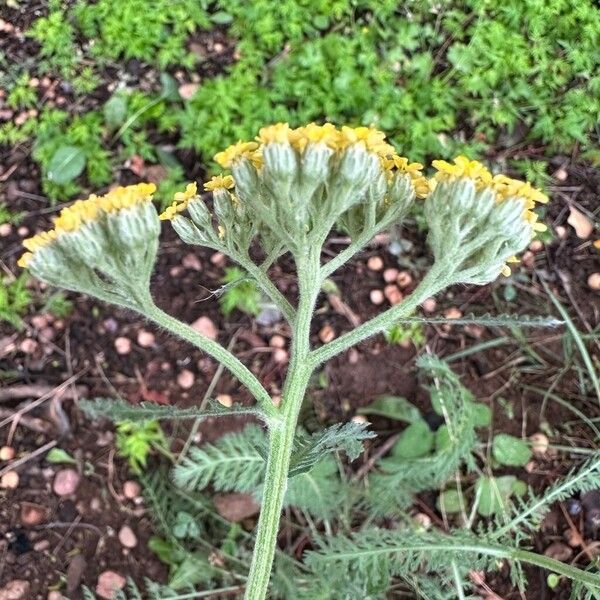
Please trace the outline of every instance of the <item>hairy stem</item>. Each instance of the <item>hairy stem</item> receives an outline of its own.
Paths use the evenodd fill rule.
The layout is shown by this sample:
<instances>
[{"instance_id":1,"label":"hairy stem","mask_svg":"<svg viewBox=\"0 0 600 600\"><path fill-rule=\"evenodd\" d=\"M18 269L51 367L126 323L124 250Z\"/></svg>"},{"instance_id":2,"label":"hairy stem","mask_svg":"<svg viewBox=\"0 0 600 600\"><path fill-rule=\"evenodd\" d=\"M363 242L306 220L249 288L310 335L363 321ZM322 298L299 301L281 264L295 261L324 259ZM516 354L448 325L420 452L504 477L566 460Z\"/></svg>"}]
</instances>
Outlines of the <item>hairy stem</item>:
<instances>
[{"instance_id":1,"label":"hairy stem","mask_svg":"<svg viewBox=\"0 0 600 600\"><path fill-rule=\"evenodd\" d=\"M401 303L392 307L351 331L312 352L310 358L315 368L319 365L351 347L372 336L388 329L400 318L408 316L427 298L437 293L452 283L445 271L444 265L435 263L422 281L412 294Z\"/></svg>"},{"instance_id":2,"label":"hairy stem","mask_svg":"<svg viewBox=\"0 0 600 600\"><path fill-rule=\"evenodd\" d=\"M300 294L299 306L293 329L294 334L289 368L282 396L282 404L279 413L280 418L271 422L269 442L269 453L267 461L263 502L258 524L256 541L245 594L245 600L263 600L267 594L279 527L280 516L287 487L289 467L298 417L312 371L308 358L310 353L310 327L314 306L319 290L318 278L319 254L309 249L308 255L297 259Z\"/></svg>"},{"instance_id":3,"label":"hairy stem","mask_svg":"<svg viewBox=\"0 0 600 600\"><path fill-rule=\"evenodd\" d=\"M140 311L143 315L168 331L189 342L221 363L251 392L266 415L270 416L276 413L269 394L256 377L245 365L230 352L218 343L201 334L190 326L181 322L159 308L151 301L144 302L144 308Z\"/></svg>"},{"instance_id":4,"label":"hairy stem","mask_svg":"<svg viewBox=\"0 0 600 600\"><path fill-rule=\"evenodd\" d=\"M260 288L272 301L281 312L290 324L294 322L295 316L295 310L293 307L268 276L263 268L254 263L250 258L246 257L235 257L235 259L254 279Z\"/></svg>"}]
</instances>

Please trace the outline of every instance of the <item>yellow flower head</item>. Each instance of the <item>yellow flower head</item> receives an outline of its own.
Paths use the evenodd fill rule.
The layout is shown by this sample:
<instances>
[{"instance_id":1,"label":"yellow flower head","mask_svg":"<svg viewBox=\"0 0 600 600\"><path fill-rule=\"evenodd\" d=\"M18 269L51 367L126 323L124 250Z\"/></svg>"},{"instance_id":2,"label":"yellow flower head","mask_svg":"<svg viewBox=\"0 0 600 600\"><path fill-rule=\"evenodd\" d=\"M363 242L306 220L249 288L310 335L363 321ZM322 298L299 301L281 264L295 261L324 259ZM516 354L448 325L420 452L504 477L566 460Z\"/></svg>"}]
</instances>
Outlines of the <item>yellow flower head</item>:
<instances>
[{"instance_id":1,"label":"yellow flower head","mask_svg":"<svg viewBox=\"0 0 600 600\"><path fill-rule=\"evenodd\" d=\"M85 200L77 200L71 205L62 209L58 216L54 220L54 228L27 239L23 243L24 247L29 251L22 256L18 262L19 266L26 267L36 251L54 241L59 235L79 229L83 224L97 219L101 212L110 213L133 206L139 203L151 200L152 196L156 190L156 186L152 183L142 183L124 187L116 187L103 196L91 195Z\"/></svg>"},{"instance_id":2,"label":"yellow flower head","mask_svg":"<svg viewBox=\"0 0 600 600\"><path fill-rule=\"evenodd\" d=\"M410 163L407 158L394 154L389 158L382 158L382 166L388 173L391 178L394 171L405 174L409 176L417 197L420 198L425 198L428 194L430 190L429 183L426 177L424 177L422 172L423 166L421 163Z\"/></svg>"},{"instance_id":3,"label":"yellow flower head","mask_svg":"<svg viewBox=\"0 0 600 600\"><path fill-rule=\"evenodd\" d=\"M210 181L204 183L204 191L213 191L219 189L232 189L235 185L234 179L231 175L221 176L223 175L218 175L212 177Z\"/></svg>"},{"instance_id":4,"label":"yellow flower head","mask_svg":"<svg viewBox=\"0 0 600 600\"><path fill-rule=\"evenodd\" d=\"M178 192L174 194L173 202L170 206L166 208L164 212L159 215L159 220L171 220L177 214L186 210L190 200L196 196L197 196L197 186L196 182L188 184L184 192Z\"/></svg>"},{"instance_id":5,"label":"yellow flower head","mask_svg":"<svg viewBox=\"0 0 600 600\"><path fill-rule=\"evenodd\" d=\"M264 127L259 130L259 134L256 139L262 144L273 143L285 143L290 141L293 131L289 126L288 123L279 123Z\"/></svg>"},{"instance_id":6,"label":"yellow flower head","mask_svg":"<svg viewBox=\"0 0 600 600\"><path fill-rule=\"evenodd\" d=\"M443 160L433 160L432 165L438 172L435 176L436 179L441 181L461 177L466 177L474 180L478 189L485 185L489 185L492 179L492 176L488 169L481 163L477 161L471 160L466 157L461 155L454 159L454 165Z\"/></svg>"},{"instance_id":7,"label":"yellow flower head","mask_svg":"<svg viewBox=\"0 0 600 600\"><path fill-rule=\"evenodd\" d=\"M385 133L372 127L358 127L354 128L343 126L341 133L342 139L340 143L340 147L346 147L355 144L363 144L367 150L376 154L382 157L386 157L394 153L394 148L385 141Z\"/></svg>"},{"instance_id":8,"label":"yellow flower head","mask_svg":"<svg viewBox=\"0 0 600 600\"><path fill-rule=\"evenodd\" d=\"M223 151L218 153L214 156L214 160L223 168L230 168L235 161L242 158L246 158L250 160L255 164L259 158L256 153L259 145L255 142L248 142L238 141L237 143L230 146Z\"/></svg>"},{"instance_id":9,"label":"yellow flower head","mask_svg":"<svg viewBox=\"0 0 600 600\"><path fill-rule=\"evenodd\" d=\"M317 143L322 143L334 150L338 150L343 140L342 134L332 123L326 123L322 125L318 125L314 123L310 123L304 127L294 130L299 138L302 139L305 146L308 142ZM294 140L292 140L292 144L294 145Z\"/></svg>"}]
</instances>

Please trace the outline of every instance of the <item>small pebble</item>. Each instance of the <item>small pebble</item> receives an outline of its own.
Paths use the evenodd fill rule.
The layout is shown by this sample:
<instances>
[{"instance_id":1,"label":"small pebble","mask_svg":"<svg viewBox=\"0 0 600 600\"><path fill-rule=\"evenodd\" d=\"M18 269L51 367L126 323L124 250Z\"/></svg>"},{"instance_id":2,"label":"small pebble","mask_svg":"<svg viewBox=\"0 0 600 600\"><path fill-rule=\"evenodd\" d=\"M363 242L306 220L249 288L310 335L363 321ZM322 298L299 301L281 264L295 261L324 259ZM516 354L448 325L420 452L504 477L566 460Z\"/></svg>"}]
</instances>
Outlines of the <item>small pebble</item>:
<instances>
[{"instance_id":1,"label":"small pebble","mask_svg":"<svg viewBox=\"0 0 600 600\"><path fill-rule=\"evenodd\" d=\"M210 262L214 265L218 267L222 267L225 265L226 259L226 258L224 254L220 252L215 252L217 253L212 254L210 258Z\"/></svg>"},{"instance_id":2,"label":"small pebble","mask_svg":"<svg viewBox=\"0 0 600 600\"><path fill-rule=\"evenodd\" d=\"M106 319L102 322L102 324L106 331L110 333L115 333L118 329L119 325L116 319L115 319L111 317Z\"/></svg>"},{"instance_id":3,"label":"small pebble","mask_svg":"<svg viewBox=\"0 0 600 600\"><path fill-rule=\"evenodd\" d=\"M29 236L29 229L26 227L22 226L20 227L19 227L17 231L18 235L22 237L26 237Z\"/></svg>"},{"instance_id":4,"label":"small pebble","mask_svg":"<svg viewBox=\"0 0 600 600\"><path fill-rule=\"evenodd\" d=\"M559 239L564 239L566 238L568 234L567 230L564 226L560 225L556 226L555 231L556 234Z\"/></svg>"},{"instance_id":5,"label":"small pebble","mask_svg":"<svg viewBox=\"0 0 600 600\"><path fill-rule=\"evenodd\" d=\"M217 402L218 402L223 406L227 408L228 408L232 407L233 403L233 401L232 397L228 394L218 394L216 397Z\"/></svg>"},{"instance_id":6,"label":"small pebble","mask_svg":"<svg viewBox=\"0 0 600 600\"><path fill-rule=\"evenodd\" d=\"M208 317L202 316L192 323L191 326L196 331L212 340L216 340L218 335L218 330L216 326L212 320Z\"/></svg>"},{"instance_id":7,"label":"small pebble","mask_svg":"<svg viewBox=\"0 0 600 600\"><path fill-rule=\"evenodd\" d=\"M32 354L36 351L38 347L38 342L30 338L26 338L20 343L19 347L20 351L26 354Z\"/></svg>"},{"instance_id":8,"label":"small pebble","mask_svg":"<svg viewBox=\"0 0 600 600\"><path fill-rule=\"evenodd\" d=\"M124 589L127 579L118 573L109 570L100 574L96 587L96 594L105 600L114 600L119 590Z\"/></svg>"},{"instance_id":9,"label":"small pebble","mask_svg":"<svg viewBox=\"0 0 600 600\"><path fill-rule=\"evenodd\" d=\"M14 448L10 446L4 446L0 448L0 460L4 461L8 461L12 460L15 456L16 452Z\"/></svg>"},{"instance_id":10,"label":"small pebble","mask_svg":"<svg viewBox=\"0 0 600 600\"><path fill-rule=\"evenodd\" d=\"M187 369L183 369L178 375L177 378L177 382L179 386L183 389L190 389L194 384L195 380L195 376L193 372Z\"/></svg>"},{"instance_id":11,"label":"small pebble","mask_svg":"<svg viewBox=\"0 0 600 600\"><path fill-rule=\"evenodd\" d=\"M447 319L456 319L460 318L464 315L463 314L458 308L453 307L444 311L444 317Z\"/></svg>"},{"instance_id":12,"label":"small pebble","mask_svg":"<svg viewBox=\"0 0 600 600\"><path fill-rule=\"evenodd\" d=\"M47 596L47 600L64 600L64 598L60 592L55 590L50 592L49 592Z\"/></svg>"},{"instance_id":13,"label":"small pebble","mask_svg":"<svg viewBox=\"0 0 600 600\"><path fill-rule=\"evenodd\" d=\"M528 268L532 268L534 266L535 262L535 256L533 252L529 250L528 250L523 253L521 257L521 261L524 266Z\"/></svg>"},{"instance_id":14,"label":"small pebble","mask_svg":"<svg viewBox=\"0 0 600 600\"><path fill-rule=\"evenodd\" d=\"M548 438L544 433L539 432L530 436L529 440L531 444L531 449L533 453L537 456L541 457L545 456L548 450L549 446L549 442Z\"/></svg>"},{"instance_id":15,"label":"small pebble","mask_svg":"<svg viewBox=\"0 0 600 600\"><path fill-rule=\"evenodd\" d=\"M0 237L5 237L9 236L12 232L12 225L9 223L4 223L0 224Z\"/></svg>"},{"instance_id":16,"label":"small pebble","mask_svg":"<svg viewBox=\"0 0 600 600\"><path fill-rule=\"evenodd\" d=\"M385 286L384 293L385 298L389 301L391 305L396 305L403 301L403 295L396 285L392 284Z\"/></svg>"},{"instance_id":17,"label":"small pebble","mask_svg":"<svg viewBox=\"0 0 600 600\"><path fill-rule=\"evenodd\" d=\"M36 329L40 330L48 326L50 319L48 314L39 314L33 316L30 321L32 326Z\"/></svg>"},{"instance_id":18,"label":"small pebble","mask_svg":"<svg viewBox=\"0 0 600 600\"><path fill-rule=\"evenodd\" d=\"M126 548L133 549L137 544L137 538L135 534L129 526L125 525L119 530L118 538L121 544Z\"/></svg>"},{"instance_id":19,"label":"small pebble","mask_svg":"<svg viewBox=\"0 0 600 600\"><path fill-rule=\"evenodd\" d=\"M430 528L432 523L431 518L427 514L423 513L417 513L413 518L416 524L421 528L426 530Z\"/></svg>"},{"instance_id":20,"label":"small pebble","mask_svg":"<svg viewBox=\"0 0 600 600\"><path fill-rule=\"evenodd\" d=\"M426 298L421 305L424 311L428 313L432 313L436 310L437 304L436 300L433 298Z\"/></svg>"},{"instance_id":21,"label":"small pebble","mask_svg":"<svg viewBox=\"0 0 600 600\"><path fill-rule=\"evenodd\" d=\"M365 415L357 414L359 415L354 415L351 420L353 422L359 424L364 424L369 422L366 416Z\"/></svg>"},{"instance_id":22,"label":"small pebble","mask_svg":"<svg viewBox=\"0 0 600 600\"><path fill-rule=\"evenodd\" d=\"M278 364L283 364L287 363L289 359L289 355L287 351L284 349L278 348L274 351L273 356L273 360Z\"/></svg>"},{"instance_id":23,"label":"small pebble","mask_svg":"<svg viewBox=\"0 0 600 600\"><path fill-rule=\"evenodd\" d=\"M369 295L371 303L375 305L380 305L384 302L385 298L383 291L379 289L375 289L371 290Z\"/></svg>"},{"instance_id":24,"label":"small pebble","mask_svg":"<svg viewBox=\"0 0 600 600\"><path fill-rule=\"evenodd\" d=\"M188 253L183 257L182 262L182 266L188 269L198 271L202 271L202 266L199 258L193 253Z\"/></svg>"},{"instance_id":25,"label":"small pebble","mask_svg":"<svg viewBox=\"0 0 600 600\"><path fill-rule=\"evenodd\" d=\"M388 268L384 270L383 274L383 278L386 283L391 283L395 282L399 274L399 273L398 269L394 268Z\"/></svg>"},{"instance_id":26,"label":"small pebble","mask_svg":"<svg viewBox=\"0 0 600 600\"><path fill-rule=\"evenodd\" d=\"M0 588L0 600L28 600L30 597L29 593L30 589L30 582L25 580L20 580L16 579L6 584L4 587Z\"/></svg>"},{"instance_id":27,"label":"small pebble","mask_svg":"<svg viewBox=\"0 0 600 600\"><path fill-rule=\"evenodd\" d=\"M7 489L16 489L19 484L19 474L15 471L8 471L1 476L0 483L0 488Z\"/></svg>"},{"instance_id":28,"label":"small pebble","mask_svg":"<svg viewBox=\"0 0 600 600\"><path fill-rule=\"evenodd\" d=\"M36 552L43 552L47 550L50 546L50 542L46 539L42 539L34 544L33 549Z\"/></svg>"},{"instance_id":29,"label":"small pebble","mask_svg":"<svg viewBox=\"0 0 600 600\"><path fill-rule=\"evenodd\" d=\"M129 480L124 482L123 487L123 494L125 498L132 500L137 497L141 494L141 487L139 483L133 480Z\"/></svg>"},{"instance_id":30,"label":"small pebble","mask_svg":"<svg viewBox=\"0 0 600 600\"><path fill-rule=\"evenodd\" d=\"M144 330L139 330L137 337L137 341L138 345L144 348L148 348L154 346L155 342L155 338L154 334L148 331Z\"/></svg>"},{"instance_id":31,"label":"small pebble","mask_svg":"<svg viewBox=\"0 0 600 600\"><path fill-rule=\"evenodd\" d=\"M132 343L130 339L125 337L117 337L114 341L114 345L116 352L120 355L126 355L130 353L132 348Z\"/></svg>"},{"instance_id":32,"label":"small pebble","mask_svg":"<svg viewBox=\"0 0 600 600\"><path fill-rule=\"evenodd\" d=\"M81 477L77 471L73 469L62 469L56 473L53 484L53 490L56 495L61 496L67 496L73 494L76 490L80 482Z\"/></svg>"},{"instance_id":33,"label":"small pebble","mask_svg":"<svg viewBox=\"0 0 600 600\"><path fill-rule=\"evenodd\" d=\"M564 182L568 177L568 172L565 168L561 167L554 174L554 178L560 182Z\"/></svg>"},{"instance_id":34,"label":"small pebble","mask_svg":"<svg viewBox=\"0 0 600 600\"><path fill-rule=\"evenodd\" d=\"M542 242L539 240L533 240L530 244L528 249L532 252L538 252L542 250L544 246Z\"/></svg>"},{"instance_id":35,"label":"small pebble","mask_svg":"<svg viewBox=\"0 0 600 600\"><path fill-rule=\"evenodd\" d=\"M274 335L270 338L269 343L270 347L278 348L285 348L286 342L284 337L280 335Z\"/></svg>"},{"instance_id":36,"label":"small pebble","mask_svg":"<svg viewBox=\"0 0 600 600\"><path fill-rule=\"evenodd\" d=\"M335 331L331 325L327 324L321 328L318 335L320 340L324 343L328 343L335 339L336 335Z\"/></svg>"},{"instance_id":37,"label":"small pebble","mask_svg":"<svg viewBox=\"0 0 600 600\"><path fill-rule=\"evenodd\" d=\"M20 509L20 521L25 526L34 526L39 525L47 518L47 512L45 507L31 502L22 502Z\"/></svg>"},{"instance_id":38,"label":"small pebble","mask_svg":"<svg viewBox=\"0 0 600 600\"><path fill-rule=\"evenodd\" d=\"M413 282L413 278L411 274L407 271L402 271L398 274L396 282L400 289L404 289L410 286Z\"/></svg>"},{"instance_id":39,"label":"small pebble","mask_svg":"<svg viewBox=\"0 0 600 600\"><path fill-rule=\"evenodd\" d=\"M384 268L384 263L381 257L377 256L373 256L368 259L367 264L368 269L372 270L373 271L380 271Z\"/></svg>"},{"instance_id":40,"label":"small pebble","mask_svg":"<svg viewBox=\"0 0 600 600\"><path fill-rule=\"evenodd\" d=\"M587 279L587 283L591 290L598 291L600 290L600 272L595 272L597 273L592 273Z\"/></svg>"}]
</instances>

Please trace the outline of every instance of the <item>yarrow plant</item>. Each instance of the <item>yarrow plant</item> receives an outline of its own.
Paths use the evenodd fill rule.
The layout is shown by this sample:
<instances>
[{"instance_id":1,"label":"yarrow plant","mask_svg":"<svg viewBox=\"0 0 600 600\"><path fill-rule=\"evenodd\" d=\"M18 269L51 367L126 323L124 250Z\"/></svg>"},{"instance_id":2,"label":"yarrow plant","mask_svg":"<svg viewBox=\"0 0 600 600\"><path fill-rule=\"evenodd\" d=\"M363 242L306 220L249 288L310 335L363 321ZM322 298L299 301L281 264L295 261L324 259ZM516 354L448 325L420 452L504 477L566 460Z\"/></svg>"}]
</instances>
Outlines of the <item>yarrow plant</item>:
<instances>
[{"instance_id":1,"label":"yarrow plant","mask_svg":"<svg viewBox=\"0 0 600 600\"><path fill-rule=\"evenodd\" d=\"M262 505L245 598L259 600L266 598L276 544L280 516L289 477L300 471L294 464L294 440L299 412L312 374L319 365L410 315L425 299L456 283L485 284L510 271L508 266L544 226L538 222L534 206L549 199L528 183L492 174L480 163L461 156L452 162L434 161L435 175L429 180L423 175L423 165L398 156L382 132L370 127L339 127L311 124L295 129L281 123L261 129L255 141L241 141L215 155L216 162L227 171L204 184L204 189L212 194L212 212L192 182L159 217L152 202L154 185L146 184L116 188L104 196L93 196L62 210L53 229L25 241L20 265L45 282L96 297L133 310L193 344L223 364L256 398L255 414L265 422L269 439ZM149 286L157 252L161 220L168 220L184 242L224 252L248 273L289 322L293 335L289 366L280 404L276 405L255 375L224 347L159 309L153 301ZM313 311L324 280L362 249L377 233L401 223L416 202L424 202L424 212L429 228L428 241L435 261L414 292L403 301L327 344L313 348L310 336ZM295 307L268 278L268 269L278 257L290 253L297 269L298 299ZM336 228L347 233L352 242L327 263L321 260L321 251L329 233ZM260 265L250 258L251 246L261 248L264 257Z\"/></svg>"}]
</instances>

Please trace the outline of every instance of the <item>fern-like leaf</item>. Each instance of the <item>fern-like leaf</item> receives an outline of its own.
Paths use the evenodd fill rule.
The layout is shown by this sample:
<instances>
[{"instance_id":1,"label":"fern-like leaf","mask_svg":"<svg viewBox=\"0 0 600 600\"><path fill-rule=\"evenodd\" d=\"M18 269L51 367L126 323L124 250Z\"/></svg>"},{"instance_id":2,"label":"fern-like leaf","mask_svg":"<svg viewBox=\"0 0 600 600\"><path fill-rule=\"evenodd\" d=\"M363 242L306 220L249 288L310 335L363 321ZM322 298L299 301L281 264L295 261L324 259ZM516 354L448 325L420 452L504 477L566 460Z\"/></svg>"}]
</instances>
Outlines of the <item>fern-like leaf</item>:
<instances>
[{"instance_id":1,"label":"fern-like leaf","mask_svg":"<svg viewBox=\"0 0 600 600\"><path fill-rule=\"evenodd\" d=\"M207 409L200 409L196 407L180 408L173 406L168 406L145 402L135 405L129 403L123 399L97 398L81 401L80 406L85 413L91 418L107 418L114 422L130 420L162 420L166 419L173 420L181 420L216 417L235 415L251 415L263 419L263 415L259 408L235 405L227 409L217 402L210 402Z\"/></svg>"},{"instance_id":2,"label":"fern-like leaf","mask_svg":"<svg viewBox=\"0 0 600 600\"><path fill-rule=\"evenodd\" d=\"M291 477L309 471L326 453L336 451L344 451L351 461L355 460L363 450L363 440L372 438L377 435L373 432L366 431L368 423L356 423L351 421L343 424L337 424L309 436L299 431L296 436L289 475Z\"/></svg>"},{"instance_id":3,"label":"fern-like leaf","mask_svg":"<svg viewBox=\"0 0 600 600\"><path fill-rule=\"evenodd\" d=\"M186 458L173 469L173 480L177 486L187 490L201 490L212 484L217 491L255 492L263 481L265 464L263 454L258 448L264 448L266 441L266 435L258 426L249 425L242 432L228 434L222 437L215 443L192 448Z\"/></svg>"},{"instance_id":4,"label":"fern-like leaf","mask_svg":"<svg viewBox=\"0 0 600 600\"><path fill-rule=\"evenodd\" d=\"M555 328L564 324L564 321L551 317L545 317L522 315L497 315L485 314L480 316L474 315L466 315L462 317L450 319L442 317L432 317L428 318L420 317L408 317L402 318L397 321L399 323L444 324L461 325L474 324L491 327L510 327Z\"/></svg>"}]
</instances>

